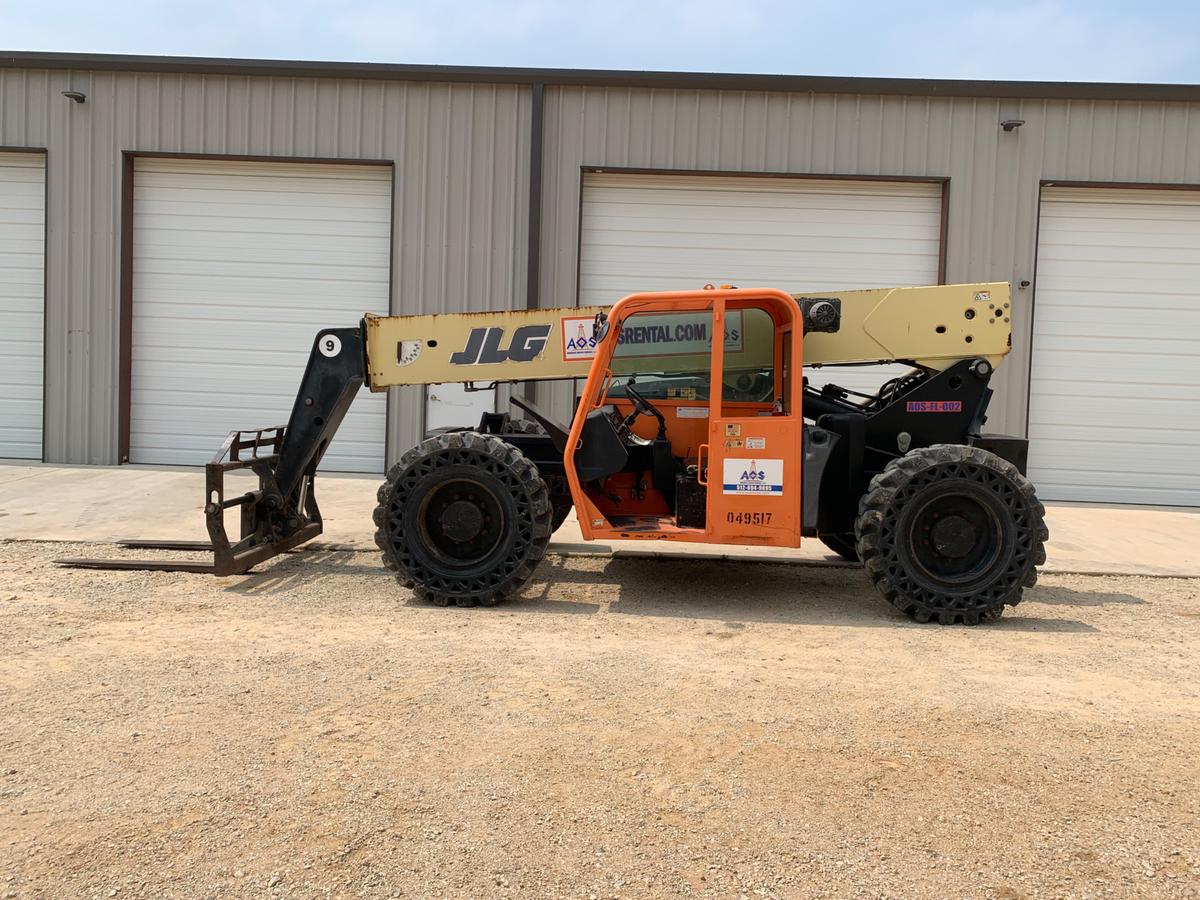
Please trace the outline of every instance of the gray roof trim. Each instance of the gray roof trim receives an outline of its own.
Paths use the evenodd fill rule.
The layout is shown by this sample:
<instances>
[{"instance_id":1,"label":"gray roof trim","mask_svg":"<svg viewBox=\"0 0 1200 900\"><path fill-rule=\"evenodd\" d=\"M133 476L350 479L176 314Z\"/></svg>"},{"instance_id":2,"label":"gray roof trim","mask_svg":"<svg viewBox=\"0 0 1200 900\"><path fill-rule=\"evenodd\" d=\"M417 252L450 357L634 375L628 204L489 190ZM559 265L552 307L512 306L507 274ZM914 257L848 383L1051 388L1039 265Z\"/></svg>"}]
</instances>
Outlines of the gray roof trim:
<instances>
[{"instance_id":1,"label":"gray roof trim","mask_svg":"<svg viewBox=\"0 0 1200 900\"><path fill-rule=\"evenodd\" d=\"M1200 85L1075 82L1001 81L643 71L485 67L127 55L106 54L0 51L0 68L61 69L84 71L114 71L251 76L351 78L355 79L439 82L645 87L694 90L765 91L1029 99L1077 99L1200 102Z\"/></svg>"}]
</instances>

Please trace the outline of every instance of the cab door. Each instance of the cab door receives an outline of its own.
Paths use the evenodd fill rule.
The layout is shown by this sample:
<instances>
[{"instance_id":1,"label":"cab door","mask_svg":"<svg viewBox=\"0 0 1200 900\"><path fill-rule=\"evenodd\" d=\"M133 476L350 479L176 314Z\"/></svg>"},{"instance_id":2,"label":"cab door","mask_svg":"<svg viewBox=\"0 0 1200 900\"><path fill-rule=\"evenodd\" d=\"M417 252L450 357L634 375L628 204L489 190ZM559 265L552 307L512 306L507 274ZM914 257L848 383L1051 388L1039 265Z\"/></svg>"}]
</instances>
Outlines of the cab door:
<instances>
[{"instance_id":1,"label":"cab door","mask_svg":"<svg viewBox=\"0 0 1200 900\"><path fill-rule=\"evenodd\" d=\"M712 541L722 543L790 547L799 547L801 527L801 405L795 393L799 382L788 369L800 372L801 333L790 306L780 298L769 298L757 306L727 308L723 300L714 309L714 333L727 335L724 342L714 341L706 469L707 491L707 530ZM768 378L774 389L770 403L746 403L737 386L753 378ZM764 353L745 344L763 340L764 328L769 335L769 375L763 370Z\"/></svg>"}]
</instances>

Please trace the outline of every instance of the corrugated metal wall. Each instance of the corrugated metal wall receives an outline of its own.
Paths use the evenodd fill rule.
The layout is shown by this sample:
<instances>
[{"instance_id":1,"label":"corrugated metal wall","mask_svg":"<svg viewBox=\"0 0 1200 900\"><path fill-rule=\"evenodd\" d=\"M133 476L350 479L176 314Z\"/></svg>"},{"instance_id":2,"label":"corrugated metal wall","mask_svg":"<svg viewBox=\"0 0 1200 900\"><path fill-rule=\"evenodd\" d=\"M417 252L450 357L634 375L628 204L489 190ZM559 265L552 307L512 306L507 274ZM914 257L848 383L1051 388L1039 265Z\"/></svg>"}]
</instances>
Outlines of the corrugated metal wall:
<instances>
[{"instance_id":1,"label":"corrugated metal wall","mask_svg":"<svg viewBox=\"0 0 1200 900\"><path fill-rule=\"evenodd\" d=\"M396 169L393 312L517 307L524 304L531 102L528 86L431 84L376 80L0 69L0 146L47 148L49 201L46 454L50 461L109 463L116 461L121 152L132 151L395 160ZM581 166L760 172L949 177L947 279L953 281L1033 279L1039 179L1200 184L1200 103L1014 100L597 87L546 88L540 299L545 306L575 303ZM1029 367L1031 291L1017 291L1013 354L1002 371L991 427L1023 432ZM423 404L419 390L392 398L391 454L417 437ZM69 87L87 92L88 103L77 106L58 95ZM1026 119L1025 127L1006 135L997 125L1004 118ZM562 389L544 395L565 413L569 395Z\"/></svg>"},{"instance_id":2,"label":"corrugated metal wall","mask_svg":"<svg viewBox=\"0 0 1200 900\"><path fill-rule=\"evenodd\" d=\"M503 85L455 85L336 79L269 78L0 69L0 146L46 148L48 172L46 456L49 461L104 464L117 462L118 352L122 151L343 159L383 159L395 161L392 312L430 312L522 306L525 300L530 114L529 89ZM392 398L391 454L418 438L423 404L420 389L406 389ZM85 91L88 101L80 106L59 96L66 88ZM230 427L253 427L264 423L231 421Z\"/></svg>"},{"instance_id":3,"label":"corrugated metal wall","mask_svg":"<svg viewBox=\"0 0 1200 900\"><path fill-rule=\"evenodd\" d=\"M581 166L842 175L949 177L947 281L1033 280L1039 184L1041 179L1200 184L1200 104L1147 102L1018 100L564 87L547 90L541 300L547 307L575 302ZM1024 433L1028 382L1032 290L1015 290L1014 351L999 372L989 428ZM561 409L569 401L561 387L541 398ZM1018 131L1003 133L998 122L1010 118L1027 120Z\"/></svg>"}]
</instances>

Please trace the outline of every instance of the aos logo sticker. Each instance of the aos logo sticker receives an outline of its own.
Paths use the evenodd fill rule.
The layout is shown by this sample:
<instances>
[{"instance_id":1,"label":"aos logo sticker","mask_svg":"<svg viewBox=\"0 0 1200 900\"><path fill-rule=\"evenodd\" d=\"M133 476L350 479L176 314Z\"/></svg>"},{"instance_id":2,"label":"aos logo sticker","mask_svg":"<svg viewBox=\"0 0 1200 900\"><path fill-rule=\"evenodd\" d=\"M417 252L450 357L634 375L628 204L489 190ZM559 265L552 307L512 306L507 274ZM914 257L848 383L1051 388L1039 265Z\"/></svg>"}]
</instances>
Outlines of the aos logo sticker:
<instances>
[{"instance_id":1,"label":"aos logo sticker","mask_svg":"<svg viewBox=\"0 0 1200 900\"><path fill-rule=\"evenodd\" d=\"M563 361L590 360L595 356L596 340L594 336L594 319L590 317L562 317L561 322L561 327L563 346Z\"/></svg>"},{"instance_id":2,"label":"aos logo sticker","mask_svg":"<svg viewBox=\"0 0 1200 900\"><path fill-rule=\"evenodd\" d=\"M723 493L738 495L752 494L766 496L783 496L783 459L727 459L723 460Z\"/></svg>"}]
</instances>

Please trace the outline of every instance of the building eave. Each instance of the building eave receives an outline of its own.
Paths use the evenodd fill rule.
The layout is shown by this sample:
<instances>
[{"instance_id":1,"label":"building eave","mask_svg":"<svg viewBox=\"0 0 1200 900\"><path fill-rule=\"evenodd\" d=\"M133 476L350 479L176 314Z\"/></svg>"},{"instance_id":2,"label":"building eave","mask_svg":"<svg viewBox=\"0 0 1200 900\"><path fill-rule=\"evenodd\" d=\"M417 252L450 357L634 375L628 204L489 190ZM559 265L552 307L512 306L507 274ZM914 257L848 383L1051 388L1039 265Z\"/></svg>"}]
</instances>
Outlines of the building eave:
<instances>
[{"instance_id":1,"label":"building eave","mask_svg":"<svg viewBox=\"0 0 1200 900\"><path fill-rule=\"evenodd\" d=\"M0 51L0 68L275 77L334 78L419 82L549 85L830 94L889 95L936 97L976 97L1018 99L1068 99L1126 101L1200 102L1200 85L1191 84L968 80L650 71L452 66L375 63L160 56L19 51Z\"/></svg>"}]
</instances>

